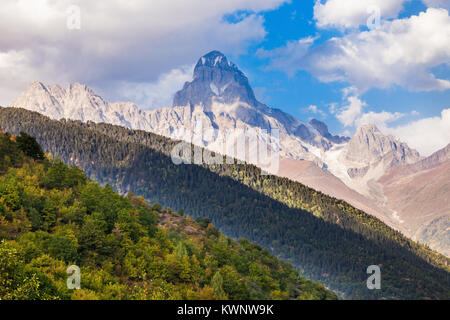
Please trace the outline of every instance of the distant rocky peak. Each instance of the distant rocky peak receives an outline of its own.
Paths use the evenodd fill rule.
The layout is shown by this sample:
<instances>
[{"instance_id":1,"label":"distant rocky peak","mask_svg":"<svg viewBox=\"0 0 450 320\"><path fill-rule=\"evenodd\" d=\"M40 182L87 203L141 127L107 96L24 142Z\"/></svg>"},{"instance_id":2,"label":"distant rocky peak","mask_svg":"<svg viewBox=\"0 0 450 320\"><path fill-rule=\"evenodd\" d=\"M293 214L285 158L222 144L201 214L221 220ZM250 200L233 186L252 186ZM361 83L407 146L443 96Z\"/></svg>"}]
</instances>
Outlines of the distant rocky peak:
<instances>
[{"instance_id":1,"label":"distant rocky peak","mask_svg":"<svg viewBox=\"0 0 450 320\"><path fill-rule=\"evenodd\" d=\"M93 92L93 90L88 87L84 84L82 84L78 82L75 82L68 85L68 90L86 91Z\"/></svg>"},{"instance_id":2,"label":"distant rocky peak","mask_svg":"<svg viewBox=\"0 0 450 320\"><path fill-rule=\"evenodd\" d=\"M428 169L433 168L443 163L450 161L450 143L445 147L437 151L423 160L416 164L416 169L420 170L424 170Z\"/></svg>"},{"instance_id":3,"label":"distant rocky peak","mask_svg":"<svg viewBox=\"0 0 450 320\"><path fill-rule=\"evenodd\" d=\"M228 61L227 57L222 53L218 51L213 51L209 53L200 58L195 68L195 70L199 70L198 69L203 67L212 68L231 69L239 71L235 64L231 63L233 62Z\"/></svg>"},{"instance_id":4,"label":"distant rocky peak","mask_svg":"<svg viewBox=\"0 0 450 320\"><path fill-rule=\"evenodd\" d=\"M450 159L450 142L446 147L442 149L435 153L442 155L442 156L448 158L446 159Z\"/></svg>"},{"instance_id":5,"label":"distant rocky peak","mask_svg":"<svg viewBox=\"0 0 450 320\"><path fill-rule=\"evenodd\" d=\"M87 96L85 97L93 96L98 97L98 95L90 88L83 84L77 82L69 84L66 88L62 88L61 86L57 85L46 85L39 81L35 81L29 85L27 89L23 94L32 95L48 95L54 98L59 100L63 96L67 95L76 96Z\"/></svg>"},{"instance_id":6,"label":"distant rocky peak","mask_svg":"<svg viewBox=\"0 0 450 320\"><path fill-rule=\"evenodd\" d=\"M35 81L33 82L28 86L27 90L46 90L46 86L41 82L39 81Z\"/></svg>"},{"instance_id":7,"label":"distant rocky peak","mask_svg":"<svg viewBox=\"0 0 450 320\"><path fill-rule=\"evenodd\" d=\"M254 107L263 105L257 101L247 78L241 70L234 64L229 61L225 55L218 51L213 51L200 58L194 70L193 79L191 82L187 82L182 89L175 94L173 104L175 106L198 105L202 105L206 107L210 107L214 101L226 104L231 104L239 101Z\"/></svg>"},{"instance_id":8,"label":"distant rocky peak","mask_svg":"<svg viewBox=\"0 0 450 320\"><path fill-rule=\"evenodd\" d=\"M65 90L67 94L74 94L86 96L92 96L99 97L94 91L94 90L87 86L87 85L79 83L80 82L75 82L68 85L66 90Z\"/></svg>"},{"instance_id":9,"label":"distant rocky peak","mask_svg":"<svg viewBox=\"0 0 450 320\"><path fill-rule=\"evenodd\" d=\"M365 124L359 128L346 146L346 156L348 160L369 163L382 159L384 156L389 155L395 159L395 163L413 163L420 160L421 158L420 154L415 150L410 148L407 144L400 141L389 135L385 135L373 124Z\"/></svg>"},{"instance_id":10,"label":"distant rocky peak","mask_svg":"<svg viewBox=\"0 0 450 320\"><path fill-rule=\"evenodd\" d=\"M358 128L354 135L351 139L349 143L350 146L357 147L360 151L364 149L377 155L382 155L388 152L393 148L397 148L397 144L401 143L390 136L386 136L378 129L376 125L372 124L364 124Z\"/></svg>"},{"instance_id":11,"label":"distant rocky peak","mask_svg":"<svg viewBox=\"0 0 450 320\"><path fill-rule=\"evenodd\" d=\"M316 119L311 119L309 123L322 135L324 136L328 134L329 134L328 128L326 124Z\"/></svg>"},{"instance_id":12,"label":"distant rocky peak","mask_svg":"<svg viewBox=\"0 0 450 320\"><path fill-rule=\"evenodd\" d=\"M331 135L326 124L316 119L310 119L309 124L316 130L317 130L320 135L326 138L332 142L335 143L339 144L347 142L351 139L347 137L335 136Z\"/></svg>"}]
</instances>

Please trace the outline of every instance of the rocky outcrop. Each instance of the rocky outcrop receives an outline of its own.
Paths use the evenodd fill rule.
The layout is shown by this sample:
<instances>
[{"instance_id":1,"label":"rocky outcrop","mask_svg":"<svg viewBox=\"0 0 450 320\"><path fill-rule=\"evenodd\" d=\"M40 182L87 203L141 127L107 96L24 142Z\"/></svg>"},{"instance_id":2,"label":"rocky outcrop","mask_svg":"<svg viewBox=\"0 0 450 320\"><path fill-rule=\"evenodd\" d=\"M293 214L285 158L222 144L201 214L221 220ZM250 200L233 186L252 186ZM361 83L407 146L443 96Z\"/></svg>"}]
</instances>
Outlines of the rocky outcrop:
<instances>
[{"instance_id":1,"label":"rocky outcrop","mask_svg":"<svg viewBox=\"0 0 450 320\"><path fill-rule=\"evenodd\" d=\"M224 104L232 104L238 101L245 103L252 107L257 107L262 105L257 100L246 76L240 71L236 65L232 63L219 51L213 51L200 58L195 67L192 82L187 82L182 89L175 94L173 102L173 106L184 106L189 105L193 106L202 105L209 108L214 101Z\"/></svg>"},{"instance_id":2,"label":"rocky outcrop","mask_svg":"<svg viewBox=\"0 0 450 320\"><path fill-rule=\"evenodd\" d=\"M386 136L374 125L369 124L361 126L350 140L346 146L343 155L343 159L349 162L366 165L369 164L375 164L386 158L391 158L390 161L393 166L400 163L405 164L414 163L422 159L416 150L409 148L407 144L403 143L391 136Z\"/></svg>"}]
</instances>

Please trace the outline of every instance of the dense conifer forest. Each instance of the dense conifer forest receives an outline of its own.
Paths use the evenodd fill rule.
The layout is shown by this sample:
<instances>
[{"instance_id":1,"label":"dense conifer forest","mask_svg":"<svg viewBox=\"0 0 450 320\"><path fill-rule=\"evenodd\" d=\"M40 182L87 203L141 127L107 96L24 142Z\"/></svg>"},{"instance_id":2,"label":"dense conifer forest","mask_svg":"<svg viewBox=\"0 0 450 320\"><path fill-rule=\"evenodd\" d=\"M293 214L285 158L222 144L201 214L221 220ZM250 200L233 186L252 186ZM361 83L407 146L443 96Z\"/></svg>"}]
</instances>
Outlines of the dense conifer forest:
<instances>
[{"instance_id":1,"label":"dense conifer forest","mask_svg":"<svg viewBox=\"0 0 450 320\"><path fill-rule=\"evenodd\" d=\"M73 164L83 168L89 177L104 185L108 184L116 191L123 194L131 192L153 203L158 202L170 209L192 217L207 218L225 234L236 239L245 238L263 247L280 258L293 264L302 276L321 282L347 298L360 299L450 299L450 276L449 259L405 237L377 219L358 210L343 201L332 198L298 183L282 178L260 175L260 170L254 166L243 164L207 166L173 164L169 154L177 142L151 133L130 130L116 126L72 121L53 121L39 114L19 109L8 108L0 110L0 125L3 130L17 134L22 130L35 137L45 150L69 164ZM382 273L382 290L368 290L366 286L366 270L369 265L380 265Z\"/></svg>"}]
</instances>

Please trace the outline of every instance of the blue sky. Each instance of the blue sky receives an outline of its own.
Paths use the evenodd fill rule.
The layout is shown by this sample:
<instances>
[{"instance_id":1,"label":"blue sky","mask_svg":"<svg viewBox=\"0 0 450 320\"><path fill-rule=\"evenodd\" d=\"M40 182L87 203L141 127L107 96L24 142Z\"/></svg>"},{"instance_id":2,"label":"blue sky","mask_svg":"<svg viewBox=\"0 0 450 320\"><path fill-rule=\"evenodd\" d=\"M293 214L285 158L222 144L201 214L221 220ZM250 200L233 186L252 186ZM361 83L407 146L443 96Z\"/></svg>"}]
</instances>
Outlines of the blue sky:
<instances>
[{"instance_id":1,"label":"blue sky","mask_svg":"<svg viewBox=\"0 0 450 320\"><path fill-rule=\"evenodd\" d=\"M173 94L192 78L192 67L202 55L213 50L221 50L246 73L259 99L271 107L281 109L305 121L313 117L326 122L332 133L350 135L361 125L368 122L376 124L384 133L393 135L426 155L446 146L450 139L450 0L169 0L100 1L80 0L22 0L3 0L0 10L0 105L9 105L31 83L37 80L49 84L66 85L73 82L85 83L108 101L132 101L145 110L171 105Z\"/></svg>"},{"instance_id":2,"label":"blue sky","mask_svg":"<svg viewBox=\"0 0 450 320\"><path fill-rule=\"evenodd\" d=\"M331 38L345 35L346 31L318 28L314 20L314 1L292 1L273 11L263 13L267 34L264 40L252 46L246 55L235 55L229 52L233 59L248 75L259 99L269 105L283 110L305 121L312 117L325 121L334 133L352 132L356 129L351 126L346 128L335 116L329 112L330 104L342 104L342 90L352 85L351 83L339 81L328 83L321 82L307 71L299 71L290 76L279 70L271 70L267 68L271 59L261 59L256 55L259 49L271 50L283 46L287 42L311 36L318 37L317 43L324 42ZM359 96L367 105L366 111L382 112L383 111L404 113L405 115L390 125L400 125L426 117L440 116L442 110L450 107L450 90L418 91L409 90L399 85L394 85L385 89L371 88ZM406 2L398 18L408 18L426 10L426 6L420 1ZM448 66L441 65L432 70L439 78L450 79L450 70ZM316 106L322 113L315 113L307 108L312 105ZM367 27L361 26L359 31L367 31Z\"/></svg>"}]
</instances>

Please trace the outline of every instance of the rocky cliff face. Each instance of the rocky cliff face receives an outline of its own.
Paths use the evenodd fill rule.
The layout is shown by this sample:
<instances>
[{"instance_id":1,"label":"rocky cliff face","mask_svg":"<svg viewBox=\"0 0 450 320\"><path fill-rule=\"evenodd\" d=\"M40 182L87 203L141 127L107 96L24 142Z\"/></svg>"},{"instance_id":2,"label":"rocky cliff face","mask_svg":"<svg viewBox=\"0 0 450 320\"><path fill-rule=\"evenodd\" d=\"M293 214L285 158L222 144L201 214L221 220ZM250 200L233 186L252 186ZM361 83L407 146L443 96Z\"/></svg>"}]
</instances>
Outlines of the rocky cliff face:
<instances>
[{"instance_id":1,"label":"rocky cliff face","mask_svg":"<svg viewBox=\"0 0 450 320\"><path fill-rule=\"evenodd\" d=\"M177 92L174 97L173 106L191 106L202 105L209 108L214 101L224 104L232 104L238 101L245 103L252 107L262 106L256 99L247 77L240 71L236 65L228 61L227 57L218 51L213 51L200 58L194 70L193 78L192 82L188 82L184 85L183 89Z\"/></svg>"},{"instance_id":2,"label":"rocky cliff face","mask_svg":"<svg viewBox=\"0 0 450 320\"><path fill-rule=\"evenodd\" d=\"M392 166L398 163L406 164L416 162L421 159L420 154L415 150L408 147L408 145L397 140L392 136L386 136L374 125L364 125L359 128L355 134L350 140L346 146L343 153L343 159L346 161L357 164L362 164L364 168L368 165L376 164L384 159L389 159L390 163L386 164Z\"/></svg>"},{"instance_id":3,"label":"rocky cliff face","mask_svg":"<svg viewBox=\"0 0 450 320\"><path fill-rule=\"evenodd\" d=\"M120 103L110 104L85 85L78 83L71 84L64 89L58 85L45 85L39 82L33 82L10 106L23 108L41 113L53 119L59 119L63 118L83 121L106 122L121 125L129 125L129 121L133 121L132 118L137 119L137 106L131 103L125 104Z\"/></svg>"},{"instance_id":4,"label":"rocky cliff face","mask_svg":"<svg viewBox=\"0 0 450 320\"><path fill-rule=\"evenodd\" d=\"M334 135L331 135L326 124L316 119L310 119L309 124L314 128L324 137L333 143L338 144L347 143L350 139L351 138Z\"/></svg>"}]
</instances>

